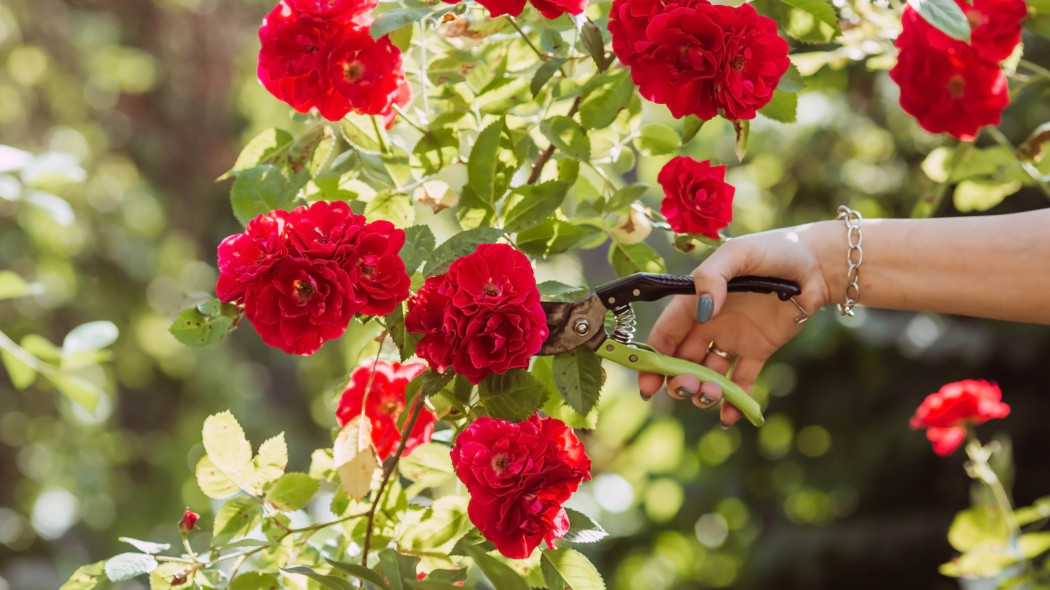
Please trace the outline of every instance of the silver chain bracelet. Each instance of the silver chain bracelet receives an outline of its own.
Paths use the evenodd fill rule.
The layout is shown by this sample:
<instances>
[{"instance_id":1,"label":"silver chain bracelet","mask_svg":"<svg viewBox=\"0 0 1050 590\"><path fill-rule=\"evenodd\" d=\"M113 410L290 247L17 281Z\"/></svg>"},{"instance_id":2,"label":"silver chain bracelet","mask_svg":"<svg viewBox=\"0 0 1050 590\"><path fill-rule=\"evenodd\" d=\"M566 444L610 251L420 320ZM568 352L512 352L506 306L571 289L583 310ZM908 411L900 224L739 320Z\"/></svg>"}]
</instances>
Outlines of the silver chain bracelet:
<instances>
[{"instance_id":1,"label":"silver chain bracelet","mask_svg":"<svg viewBox=\"0 0 1050 590\"><path fill-rule=\"evenodd\" d=\"M863 260L862 239L861 228L863 219L860 213L843 205L838 208L837 219L844 220L847 230L847 238L849 249L847 255L849 266L845 291L845 304L837 304L838 312L843 316L854 316L853 309L860 299L859 270Z\"/></svg>"}]
</instances>

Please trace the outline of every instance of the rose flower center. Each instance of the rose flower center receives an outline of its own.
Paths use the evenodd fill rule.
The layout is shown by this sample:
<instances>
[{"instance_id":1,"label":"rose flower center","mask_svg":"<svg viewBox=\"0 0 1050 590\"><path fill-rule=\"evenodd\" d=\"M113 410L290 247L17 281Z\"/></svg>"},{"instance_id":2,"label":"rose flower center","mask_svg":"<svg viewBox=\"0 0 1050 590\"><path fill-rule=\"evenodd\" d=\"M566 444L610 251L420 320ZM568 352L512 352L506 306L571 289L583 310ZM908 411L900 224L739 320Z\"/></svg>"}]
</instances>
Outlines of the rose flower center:
<instances>
[{"instance_id":1,"label":"rose flower center","mask_svg":"<svg viewBox=\"0 0 1050 590\"><path fill-rule=\"evenodd\" d=\"M494 456L491 461L492 468L498 473L501 473L509 468L509 458L506 453L501 453Z\"/></svg>"},{"instance_id":2,"label":"rose flower center","mask_svg":"<svg viewBox=\"0 0 1050 590\"><path fill-rule=\"evenodd\" d=\"M295 291L296 295L300 302L305 302L311 299L316 291L314 285L308 281L302 279L298 279L293 282L293 287Z\"/></svg>"},{"instance_id":3,"label":"rose flower center","mask_svg":"<svg viewBox=\"0 0 1050 590\"><path fill-rule=\"evenodd\" d=\"M747 62L747 59L743 56L737 56L731 60L730 65L734 71L739 72L743 69Z\"/></svg>"},{"instance_id":4,"label":"rose flower center","mask_svg":"<svg viewBox=\"0 0 1050 590\"><path fill-rule=\"evenodd\" d=\"M500 290L494 283L491 278L484 286L482 289L482 293L489 296L496 296L500 294Z\"/></svg>"},{"instance_id":5,"label":"rose flower center","mask_svg":"<svg viewBox=\"0 0 1050 590\"><path fill-rule=\"evenodd\" d=\"M356 82L361 78L364 72L364 66L359 62L355 61L344 65L344 75L347 80L351 82Z\"/></svg>"},{"instance_id":6,"label":"rose flower center","mask_svg":"<svg viewBox=\"0 0 1050 590\"><path fill-rule=\"evenodd\" d=\"M381 410L389 415L393 415L396 411L398 407L398 403L393 400L389 400L384 403Z\"/></svg>"},{"instance_id":7,"label":"rose flower center","mask_svg":"<svg viewBox=\"0 0 1050 590\"><path fill-rule=\"evenodd\" d=\"M963 77L957 74L948 80L947 89L952 98L957 99L962 98L965 84Z\"/></svg>"}]
</instances>

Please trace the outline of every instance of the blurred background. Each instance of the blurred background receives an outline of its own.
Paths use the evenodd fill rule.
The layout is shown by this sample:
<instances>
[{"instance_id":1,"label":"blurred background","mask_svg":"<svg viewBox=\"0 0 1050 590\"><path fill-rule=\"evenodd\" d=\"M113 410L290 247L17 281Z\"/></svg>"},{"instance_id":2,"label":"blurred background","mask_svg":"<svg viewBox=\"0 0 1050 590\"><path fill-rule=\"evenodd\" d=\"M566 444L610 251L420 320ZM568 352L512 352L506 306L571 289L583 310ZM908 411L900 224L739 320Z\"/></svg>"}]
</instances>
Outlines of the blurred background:
<instances>
[{"instance_id":1,"label":"blurred background","mask_svg":"<svg viewBox=\"0 0 1050 590\"><path fill-rule=\"evenodd\" d=\"M0 339L19 344L45 365L29 372L7 356L0 379L0 590L54 590L79 566L128 550L118 536L177 543L176 523L187 506L211 519L211 505L193 481L204 417L230 408L254 443L285 430L293 469L306 470L310 451L329 444L333 404L361 342L348 337L303 360L264 346L247 325L216 346L191 351L168 336L167 327L178 310L209 295L215 286L215 245L241 228L230 212L227 182L216 182L248 139L267 127L297 128L287 109L254 80L258 26L273 0L1 0L0 5L0 144L23 151L0 150L0 271L14 271L31 285L0 281L0 289L23 289L27 295L0 300ZM1046 465L1050 329L956 317L860 309L856 318L842 320L830 309L815 315L798 338L771 360L755 393L768 402L766 427L719 429L716 415L662 396L647 404L640 401L632 374L611 369L597 428L584 436L598 475L571 502L606 527L612 537L585 549L612 588L955 588L936 568L953 556L945 535L953 515L970 503L962 455L936 457L922 433L908 430L907 420L924 396L947 382L970 378L997 381L1014 412L980 429L983 440L999 433L1010 438L1017 466L1012 489L1018 506L1050 493L1050 470ZM748 159L729 170L737 192L733 235L832 217L838 204L848 204L869 216L907 216L918 199L940 189L922 169L923 160L945 140L923 133L896 105L896 89L884 73L845 51L839 63L819 70L800 99L798 124L754 120ZM1050 116L1045 80L1020 90L1005 115L1001 133L1016 145ZM556 263L560 280L595 285L615 277L602 247ZM713 121L687 149L694 156L734 163L732 130ZM1046 207L1047 198L1026 187L989 210L995 213ZM655 235L648 242L665 254L671 272L688 273L699 259L674 252L665 236ZM1026 36L1026 60L1050 66L1050 43ZM641 160L637 176L652 183L663 159ZM935 214L960 215L950 191ZM69 401L79 396L98 396L93 413ZM641 306L643 335L660 307ZM678 124L654 107L650 120ZM651 190L644 199L655 208L660 196Z\"/></svg>"}]
</instances>

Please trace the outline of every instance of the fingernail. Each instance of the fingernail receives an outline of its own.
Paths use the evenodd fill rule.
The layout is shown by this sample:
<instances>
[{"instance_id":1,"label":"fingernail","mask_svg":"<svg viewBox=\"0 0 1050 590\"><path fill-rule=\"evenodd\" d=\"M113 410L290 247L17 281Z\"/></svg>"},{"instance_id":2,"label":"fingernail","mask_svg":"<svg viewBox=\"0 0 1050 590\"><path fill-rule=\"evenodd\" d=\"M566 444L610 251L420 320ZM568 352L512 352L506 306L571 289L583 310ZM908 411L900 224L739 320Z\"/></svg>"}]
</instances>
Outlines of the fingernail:
<instances>
[{"instance_id":1,"label":"fingernail","mask_svg":"<svg viewBox=\"0 0 1050 590\"><path fill-rule=\"evenodd\" d=\"M699 298L697 306L697 320L699 323L703 323L707 321L711 318L713 311L713 299L710 295L706 294Z\"/></svg>"},{"instance_id":2,"label":"fingernail","mask_svg":"<svg viewBox=\"0 0 1050 590\"><path fill-rule=\"evenodd\" d=\"M723 430L727 430L731 427L723 422L721 422L721 429Z\"/></svg>"},{"instance_id":3,"label":"fingernail","mask_svg":"<svg viewBox=\"0 0 1050 590\"><path fill-rule=\"evenodd\" d=\"M645 401L649 401L650 398L647 396L640 390L640 395L644 402Z\"/></svg>"},{"instance_id":4,"label":"fingernail","mask_svg":"<svg viewBox=\"0 0 1050 590\"><path fill-rule=\"evenodd\" d=\"M714 404L716 402L705 393L701 393L700 398L700 403L705 406L709 406Z\"/></svg>"},{"instance_id":5,"label":"fingernail","mask_svg":"<svg viewBox=\"0 0 1050 590\"><path fill-rule=\"evenodd\" d=\"M677 390L678 394L686 398L692 397L695 393L684 387L679 387Z\"/></svg>"}]
</instances>

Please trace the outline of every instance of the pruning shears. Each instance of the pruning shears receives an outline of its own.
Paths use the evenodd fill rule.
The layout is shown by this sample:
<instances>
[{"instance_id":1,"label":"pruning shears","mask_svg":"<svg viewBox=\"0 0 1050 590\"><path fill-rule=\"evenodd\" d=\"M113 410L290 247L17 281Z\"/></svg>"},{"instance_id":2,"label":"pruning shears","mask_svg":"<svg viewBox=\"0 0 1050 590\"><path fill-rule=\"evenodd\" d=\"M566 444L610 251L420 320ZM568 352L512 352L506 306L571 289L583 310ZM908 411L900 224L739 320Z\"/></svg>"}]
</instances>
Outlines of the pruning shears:
<instances>
[{"instance_id":1,"label":"pruning shears","mask_svg":"<svg viewBox=\"0 0 1050 590\"><path fill-rule=\"evenodd\" d=\"M724 398L734 405L757 427L765 422L758 403L727 377L699 364L659 353L647 345L633 342L637 316L630 304L639 301L654 301L667 296L682 294L695 295L695 284L692 276L645 273L637 273L595 288L593 294L576 302L542 302L548 329L548 337L537 354L556 355L585 345L599 356L636 371L649 372L669 376L689 374L703 381L714 381L722 388ZM801 294L801 288L794 282L780 279L751 276L741 276L728 281L728 292L774 293L783 302ZM604 327L607 312L613 312L615 321L611 333Z\"/></svg>"}]
</instances>

